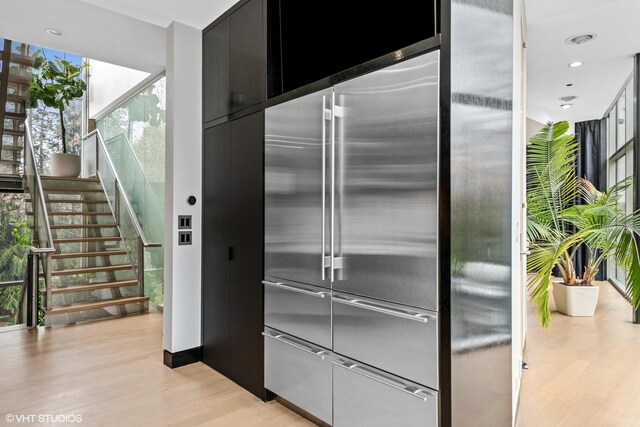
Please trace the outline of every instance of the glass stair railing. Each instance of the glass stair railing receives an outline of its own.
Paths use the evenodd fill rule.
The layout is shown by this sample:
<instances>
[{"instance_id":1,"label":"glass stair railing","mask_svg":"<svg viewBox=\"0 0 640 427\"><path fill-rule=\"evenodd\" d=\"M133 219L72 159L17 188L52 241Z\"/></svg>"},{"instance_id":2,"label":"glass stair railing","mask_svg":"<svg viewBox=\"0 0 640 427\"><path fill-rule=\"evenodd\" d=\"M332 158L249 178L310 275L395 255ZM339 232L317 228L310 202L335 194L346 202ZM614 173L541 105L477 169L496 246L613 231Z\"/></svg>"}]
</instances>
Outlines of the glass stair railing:
<instances>
[{"instance_id":1,"label":"glass stair railing","mask_svg":"<svg viewBox=\"0 0 640 427\"><path fill-rule=\"evenodd\" d=\"M99 176L117 218L120 222L121 233L130 235L131 239L124 238L134 246L133 252L142 250L143 272L138 273L144 275L145 295L162 294L164 253L161 246L164 236L164 210L133 149L126 136L122 134L105 141L101 137L100 132L96 130L85 137L82 144L82 177ZM130 215L125 215L124 209L131 210ZM138 233L143 239L138 241ZM156 303L151 297L151 304ZM159 242L151 244L147 242Z\"/></svg>"}]
</instances>

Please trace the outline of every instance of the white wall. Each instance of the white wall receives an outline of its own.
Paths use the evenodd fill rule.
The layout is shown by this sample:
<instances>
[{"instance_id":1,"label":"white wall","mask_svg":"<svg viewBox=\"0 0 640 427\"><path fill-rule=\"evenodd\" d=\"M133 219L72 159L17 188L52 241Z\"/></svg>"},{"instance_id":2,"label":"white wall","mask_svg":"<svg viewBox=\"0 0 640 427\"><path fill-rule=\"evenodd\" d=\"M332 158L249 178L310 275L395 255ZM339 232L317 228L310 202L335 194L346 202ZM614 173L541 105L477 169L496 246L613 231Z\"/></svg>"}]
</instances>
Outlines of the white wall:
<instances>
[{"instance_id":1,"label":"white wall","mask_svg":"<svg viewBox=\"0 0 640 427\"><path fill-rule=\"evenodd\" d=\"M201 346L201 174L202 131L201 102L202 35L200 30L175 22L167 27L166 50L166 69L167 91L165 217L164 334L163 341L164 349L173 353ZM193 224L192 235L193 244L189 246L178 246L178 241L177 215L192 215ZM196 206L188 206L187 199L191 194L197 198Z\"/></svg>"},{"instance_id":2,"label":"white wall","mask_svg":"<svg viewBox=\"0 0 640 427\"><path fill-rule=\"evenodd\" d=\"M516 417L521 384L523 351L526 329L526 322L525 297L526 259L522 254L526 245L525 234L526 216L524 210L524 205L526 188L525 181L525 162L526 144L525 135L527 130L526 121L526 58L523 44L525 40L525 28L524 5L522 0L514 0L513 51L513 120L512 179L512 219L513 229L512 254L511 258L512 266L512 391L512 424L516 426Z\"/></svg>"},{"instance_id":3,"label":"white wall","mask_svg":"<svg viewBox=\"0 0 640 427\"><path fill-rule=\"evenodd\" d=\"M88 94L89 98L89 118L95 118L97 113L99 113L106 107L122 95L142 81L150 75L150 73L129 68L92 59L90 59L89 77L90 81Z\"/></svg>"},{"instance_id":4,"label":"white wall","mask_svg":"<svg viewBox=\"0 0 640 427\"><path fill-rule=\"evenodd\" d=\"M164 69L165 51L165 28L110 11L102 7L91 5L79 0L1 0L0 5L0 37L53 49L153 73L158 73ZM44 30L51 27L58 29L66 33L61 38L48 35Z\"/></svg>"},{"instance_id":5,"label":"white wall","mask_svg":"<svg viewBox=\"0 0 640 427\"><path fill-rule=\"evenodd\" d=\"M526 119L526 139L527 141L533 136L540 131L544 124L528 117Z\"/></svg>"}]
</instances>

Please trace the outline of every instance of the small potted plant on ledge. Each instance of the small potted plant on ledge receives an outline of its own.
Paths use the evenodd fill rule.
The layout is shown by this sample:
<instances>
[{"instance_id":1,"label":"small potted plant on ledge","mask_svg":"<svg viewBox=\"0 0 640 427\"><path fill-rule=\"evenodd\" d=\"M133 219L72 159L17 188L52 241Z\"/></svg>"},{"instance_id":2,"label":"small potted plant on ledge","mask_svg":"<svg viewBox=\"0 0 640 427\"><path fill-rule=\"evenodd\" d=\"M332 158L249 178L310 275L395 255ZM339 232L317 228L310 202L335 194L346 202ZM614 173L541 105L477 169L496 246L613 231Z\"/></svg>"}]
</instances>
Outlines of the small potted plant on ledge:
<instances>
[{"instance_id":1,"label":"small potted plant on ledge","mask_svg":"<svg viewBox=\"0 0 640 427\"><path fill-rule=\"evenodd\" d=\"M576 176L575 169L577 146L575 136L566 133L569 127L568 122L548 123L538 134L531 138L527 151L527 234L530 251L528 259L530 297L544 328L550 328L549 292L552 288L557 308L561 313L574 316L592 316L595 311L599 289L593 282L600 267L606 259L611 258L628 273L626 283L627 299L636 308L640 307L640 261L636 237L640 229L640 217L638 213L627 214L620 208L618 202L630 184L629 180L619 183L604 192L598 191L589 181ZM584 272L575 272L574 256L579 247L586 247L587 257ZM562 279L557 282L552 281L552 273L556 266Z\"/></svg>"},{"instance_id":2,"label":"small potted plant on ledge","mask_svg":"<svg viewBox=\"0 0 640 427\"><path fill-rule=\"evenodd\" d=\"M61 153L53 153L51 157L51 175L62 177L78 177L81 170L80 155L68 152L67 139L64 115L65 108L75 99L82 97L87 86L82 77L82 69L88 65L79 66L57 56L52 60L48 60L37 51L33 68L33 76L29 91L30 96L29 103L29 108L37 108L40 100L47 107L57 109L59 113L61 133Z\"/></svg>"}]
</instances>

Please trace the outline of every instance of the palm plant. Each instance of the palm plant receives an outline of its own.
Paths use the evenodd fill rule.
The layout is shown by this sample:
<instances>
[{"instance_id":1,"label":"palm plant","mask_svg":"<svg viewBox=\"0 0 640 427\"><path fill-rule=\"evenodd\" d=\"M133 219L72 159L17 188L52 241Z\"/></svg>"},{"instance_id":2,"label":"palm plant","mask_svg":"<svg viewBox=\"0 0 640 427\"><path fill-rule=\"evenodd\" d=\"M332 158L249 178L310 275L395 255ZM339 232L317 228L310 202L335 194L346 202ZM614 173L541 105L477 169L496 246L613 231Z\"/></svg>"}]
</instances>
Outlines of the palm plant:
<instances>
[{"instance_id":1,"label":"palm plant","mask_svg":"<svg viewBox=\"0 0 640 427\"><path fill-rule=\"evenodd\" d=\"M638 258L636 235L640 229L640 216L635 213L627 216L617 205L622 192L628 187L628 183L617 184L606 192L598 192L589 181L578 178L575 173L577 145L574 135L567 134L569 126L567 122L549 123L530 140L527 152L527 234L529 245L528 270L533 273L528 282L530 297L543 327L548 329L550 325L549 293L552 288L552 273L555 267L559 268L564 284L572 286L591 285L600 266L605 259L612 258L628 273L626 286L628 299L635 308L640 307L640 262ZM578 278L573 259L576 252L582 246L587 248L588 258L582 280ZM585 204L574 204L581 199Z\"/></svg>"}]
</instances>

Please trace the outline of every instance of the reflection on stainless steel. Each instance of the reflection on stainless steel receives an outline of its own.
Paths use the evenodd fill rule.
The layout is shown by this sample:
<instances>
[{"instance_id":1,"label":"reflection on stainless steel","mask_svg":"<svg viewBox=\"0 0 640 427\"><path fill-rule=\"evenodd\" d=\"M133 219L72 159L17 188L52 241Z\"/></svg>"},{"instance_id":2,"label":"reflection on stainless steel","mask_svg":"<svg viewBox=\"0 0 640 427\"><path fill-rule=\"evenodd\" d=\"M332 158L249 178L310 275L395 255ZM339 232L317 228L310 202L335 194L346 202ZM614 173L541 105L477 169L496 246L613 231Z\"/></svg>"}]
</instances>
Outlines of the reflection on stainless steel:
<instances>
[{"instance_id":1,"label":"reflection on stainless steel","mask_svg":"<svg viewBox=\"0 0 640 427\"><path fill-rule=\"evenodd\" d=\"M265 387L301 408L327 423L332 423L332 365L330 353L325 349L265 327L264 337L265 359Z\"/></svg>"},{"instance_id":2,"label":"reflection on stainless steel","mask_svg":"<svg viewBox=\"0 0 640 427\"><path fill-rule=\"evenodd\" d=\"M511 236L512 82L513 57L512 32L512 2L508 0L454 0L451 4L451 66L452 98L450 118L451 148L451 264L457 267L452 270L451 295L451 383L452 426L486 426L511 425L511 366Z\"/></svg>"},{"instance_id":3,"label":"reflection on stainless steel","mask_svg":"<svg viewBox=\"0 0 640 427\"><path fill-rule=\"evenodd\" d=\"M289 334L314 343L324 347L331 348L331 299L330 294L323 292L325 288L319 288L307 286L284 284L276 286L265 280L264 324Z\"/></svg>"},{"instance_id":4,"label":"reflection on stainless steel","mask_svg":"<svg viewBox=\"0 0 640 427\"><path fill-rule=\"evenodd\" d=\"M428 427L438 427L438 404L437 393L421 386L357 362L335 355L333 359L333 427L351 427L355 426L370 427L411 427L415 426Z\"/></svg>"},{"instance_id":5,"label":"reflection on stainless steel","mask_svg":"<svg viewBox=\"0 0 640 427\"><path fill-rule=\"evenodd\" d=\"M437 310L437 240L438 112L438 52L434 52L335 86L336 103L340 108L336 123L337 130L336 139L337 151L342 154L338 159L336 211L337 256L343 258L344 265L333 288L348 292L420 307Z\"/></svg>"},{"instance_id":6,"label":"reflection on stainless steel","mask_svg":"<svg viewBox=\"0 0 640 427\"><path fill-rule=\"evenodd\" d=\"M334 351L400 376L434 389L438 389L438 323L435 313L424 312L407 314L405 308L394 304L384 303L359 298L354 305L353 299L340 294L333 294L333 347Z\"/></svg>"},{"instance_id":7,"label":"reflection on stainless steel","mask_svg":"<svg viewBox=\"0 0 640 427\"><path fill-rule=\"evenodd\" d=\"M330 287L330 282L322 273L322 258L324 253L329 253L329 237L322 234L329 229L328 216L323 210L325 192L323 166L327 161L323 157L328 151L323 142L329 131L330 121L326 120L323 99L331 99L332 91L328 90L291 101L268 109L266 114L265 159L265 275L286 280Z\"/></svg>"}]
</instances>

